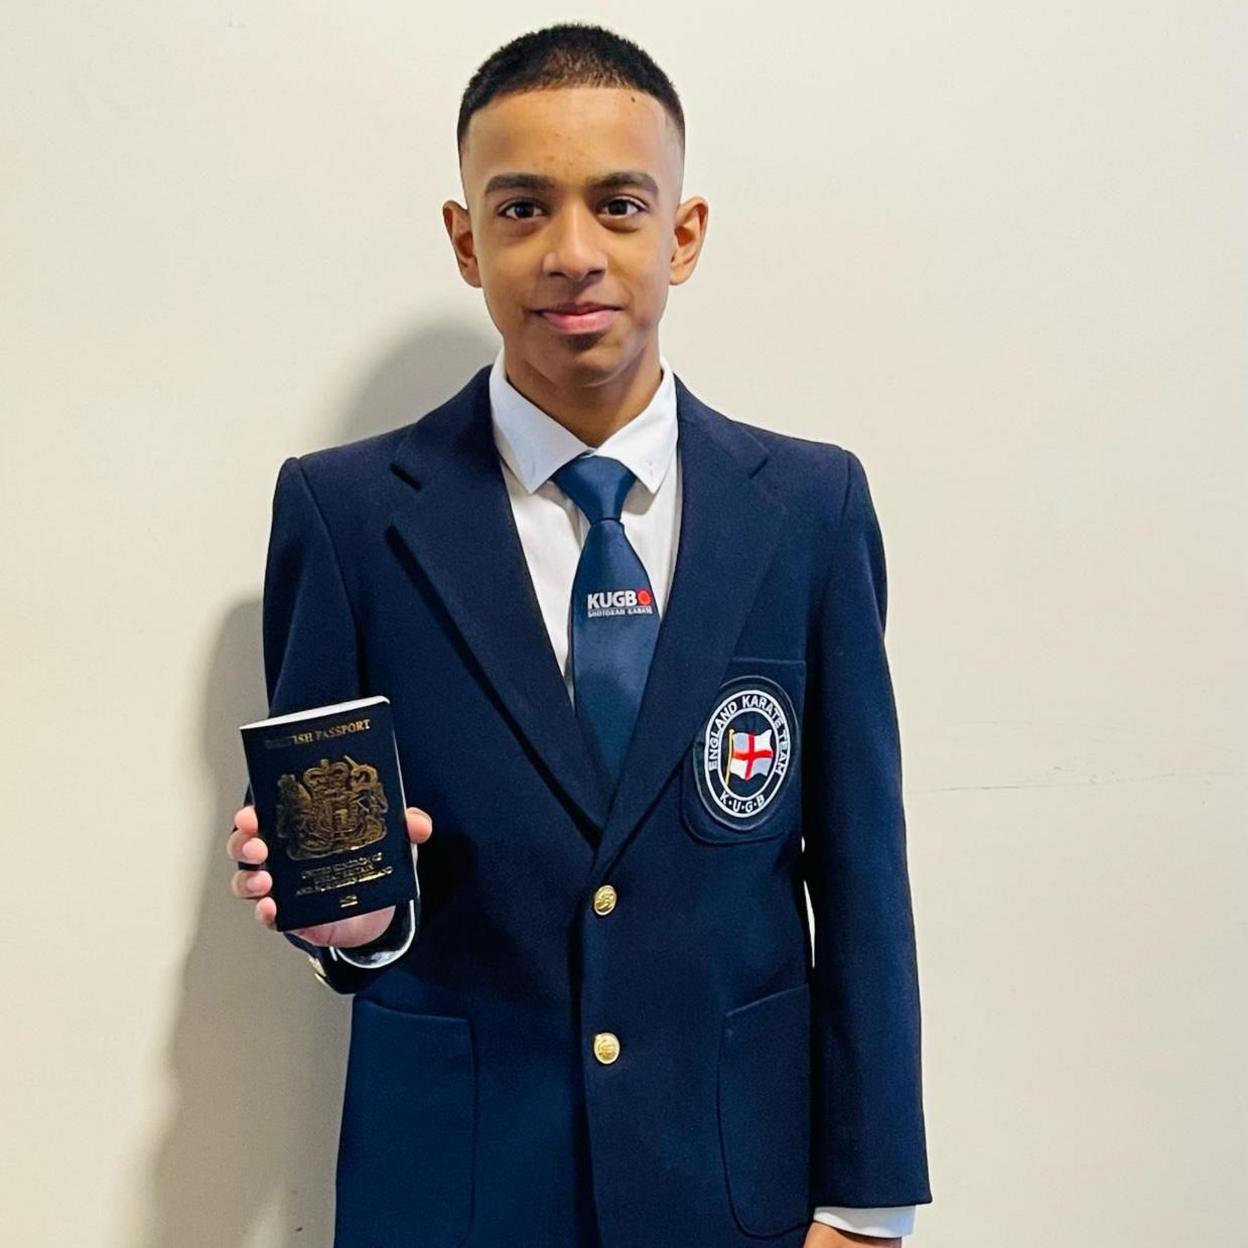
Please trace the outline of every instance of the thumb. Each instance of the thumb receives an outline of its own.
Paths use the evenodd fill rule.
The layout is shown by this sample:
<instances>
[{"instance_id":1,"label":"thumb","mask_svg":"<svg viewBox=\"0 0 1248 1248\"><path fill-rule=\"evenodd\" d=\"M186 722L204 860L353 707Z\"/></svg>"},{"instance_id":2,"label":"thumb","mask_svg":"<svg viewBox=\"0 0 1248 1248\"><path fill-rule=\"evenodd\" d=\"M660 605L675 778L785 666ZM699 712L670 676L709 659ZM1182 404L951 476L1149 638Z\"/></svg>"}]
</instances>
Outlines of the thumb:
<instances>
[{"instance_id":1,"label":"thumb","mask_svg":"<svg viewBox=\"0 0 1248 1248\"><path fill-rule=\"evenodd\" d=\"M418 807L408 806L405 810L408 834L411 841L416 844L423 843L432 835L432 820L428 813Z\"/></svg>"}]
</instances>

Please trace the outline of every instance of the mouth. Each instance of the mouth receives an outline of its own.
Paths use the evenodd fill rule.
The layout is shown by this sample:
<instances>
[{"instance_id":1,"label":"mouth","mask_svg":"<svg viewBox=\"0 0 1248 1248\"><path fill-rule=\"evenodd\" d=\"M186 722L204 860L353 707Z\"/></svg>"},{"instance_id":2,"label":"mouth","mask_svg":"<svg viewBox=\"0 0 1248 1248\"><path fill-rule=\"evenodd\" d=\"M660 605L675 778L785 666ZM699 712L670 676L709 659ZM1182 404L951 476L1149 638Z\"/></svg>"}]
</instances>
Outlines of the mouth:
<instances>
[{"instance_id":1,"label":"mouth","mask_svg":"<svg viewBox=\"0 0 1248 1248\"><path fill-rule=\"evenodd\" d=\"M557 331L564 333L588 333L601 332L609 327L619 309L613 306L590 302L577 304L569 302L538 310L540 316Z\"/></svg>"}]
</instances>

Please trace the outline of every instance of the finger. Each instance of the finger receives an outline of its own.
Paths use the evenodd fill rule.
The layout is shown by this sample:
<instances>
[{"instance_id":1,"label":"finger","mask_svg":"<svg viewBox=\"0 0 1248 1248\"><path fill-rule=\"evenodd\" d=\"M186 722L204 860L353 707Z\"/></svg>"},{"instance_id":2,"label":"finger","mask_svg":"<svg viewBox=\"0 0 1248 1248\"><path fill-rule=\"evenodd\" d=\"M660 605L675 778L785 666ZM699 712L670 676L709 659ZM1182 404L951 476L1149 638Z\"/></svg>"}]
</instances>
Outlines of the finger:
<instances>
[{"instance_id":1,"label":"finger","mask_svg":"<svg viewBox=\"0 0 1248 1248\"><path fill-rule=\"evenodd\" d=\"M415 843L424 843L432 834L433 826L431 816L420 808L412 806L408 806L405 811L409 838Z\"/></svg>"},{"instance_id":2,"label":"finger","mask_svg":"<svg viewBox=\"0 0 1248 1248\"><path fill-rule=\"evenodd\" d=\"M254 910L254 918L271 929L275 928L276 912L276 903L272 898L267 896L257 901Z\"/></svg>"},{"instance_id":3,"label":"finger","mask_svg":"<svg viewBox=\"0 0 1248 1248\"><path fill-rule=\"evenodd\" d=\"M236 896L247 898L258 898L267 894L271 888L272 880L270 873L266 870L241 870L235 872L231 879L231 889Z\"/></svg>"},{"instance_id":4,"label":"finger","mask_svg":"<svg viewBox=\"0 0 1248 1248\"><path fill-rule=\"evenodd\" d=\"M249 838L258 835L258 821L254 807L249 805L242 808L235 813L233 827L227 836L226 845L227 856L235 859L239 858L238 847Z\"/></svg>"},{"instance_id":5,"label":"finger","mask_svg":"<svg viewBox=\"0 0 1248 1248\"><path fill-rule=\"evenodd\" d=\"M231 833L227 841L227 855L237 862L256 864L264 862L267 858L267 843L260 837L238 830Z\"/></svg>"}]
</instances>

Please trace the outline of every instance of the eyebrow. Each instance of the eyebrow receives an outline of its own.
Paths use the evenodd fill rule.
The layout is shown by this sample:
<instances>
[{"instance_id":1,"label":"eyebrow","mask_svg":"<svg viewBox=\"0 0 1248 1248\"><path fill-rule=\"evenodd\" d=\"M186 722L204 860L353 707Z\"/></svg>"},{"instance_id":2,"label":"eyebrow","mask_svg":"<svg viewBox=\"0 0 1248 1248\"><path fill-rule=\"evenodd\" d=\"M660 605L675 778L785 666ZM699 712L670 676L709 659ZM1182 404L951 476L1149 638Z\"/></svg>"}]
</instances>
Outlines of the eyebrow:
<instances>
[{"instance_id":1,"label":"eyebrow","mask_svg":"<svg viewBox=\"0 0 1248 1248\"><path fill-rule=\"evenodd\" d=\"M548 176L525 172L511 172L494 175L488 182L484 191L485 197L502 190L552 191L557 187L556 180ZM624 170L612 172L590 180L586 184L588 188L595 190L619 189L625 187L642 187L658 198L660 193L657 181L650 175L640 170Z\"/></svg>"}]
</instances>

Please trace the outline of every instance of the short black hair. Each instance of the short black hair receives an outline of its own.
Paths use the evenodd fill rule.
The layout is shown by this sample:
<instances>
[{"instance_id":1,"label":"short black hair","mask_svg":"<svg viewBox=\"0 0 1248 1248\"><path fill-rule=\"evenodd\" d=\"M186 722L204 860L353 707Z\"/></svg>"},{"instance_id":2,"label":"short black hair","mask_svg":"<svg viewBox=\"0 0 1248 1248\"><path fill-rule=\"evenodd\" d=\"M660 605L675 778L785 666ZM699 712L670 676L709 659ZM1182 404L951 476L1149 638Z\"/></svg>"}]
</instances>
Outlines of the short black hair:
<instances>
[{"instance_id":1,"label":"short black hair","mask_svg":"<svg viewBox=\"0 0 1248 1248\"><path fill-rule=\"evenodd\" d=\"M499 96L534 90L583 86L634 88L659 100L677 129L683 159L685 143L685 120L679 97L669 78L639 45L601 26L578 22L556 24L521 35L494 51L474 73L462 96L457 125L457 144L460 157L471 116Z\"/></svg>"}]
</instances>

